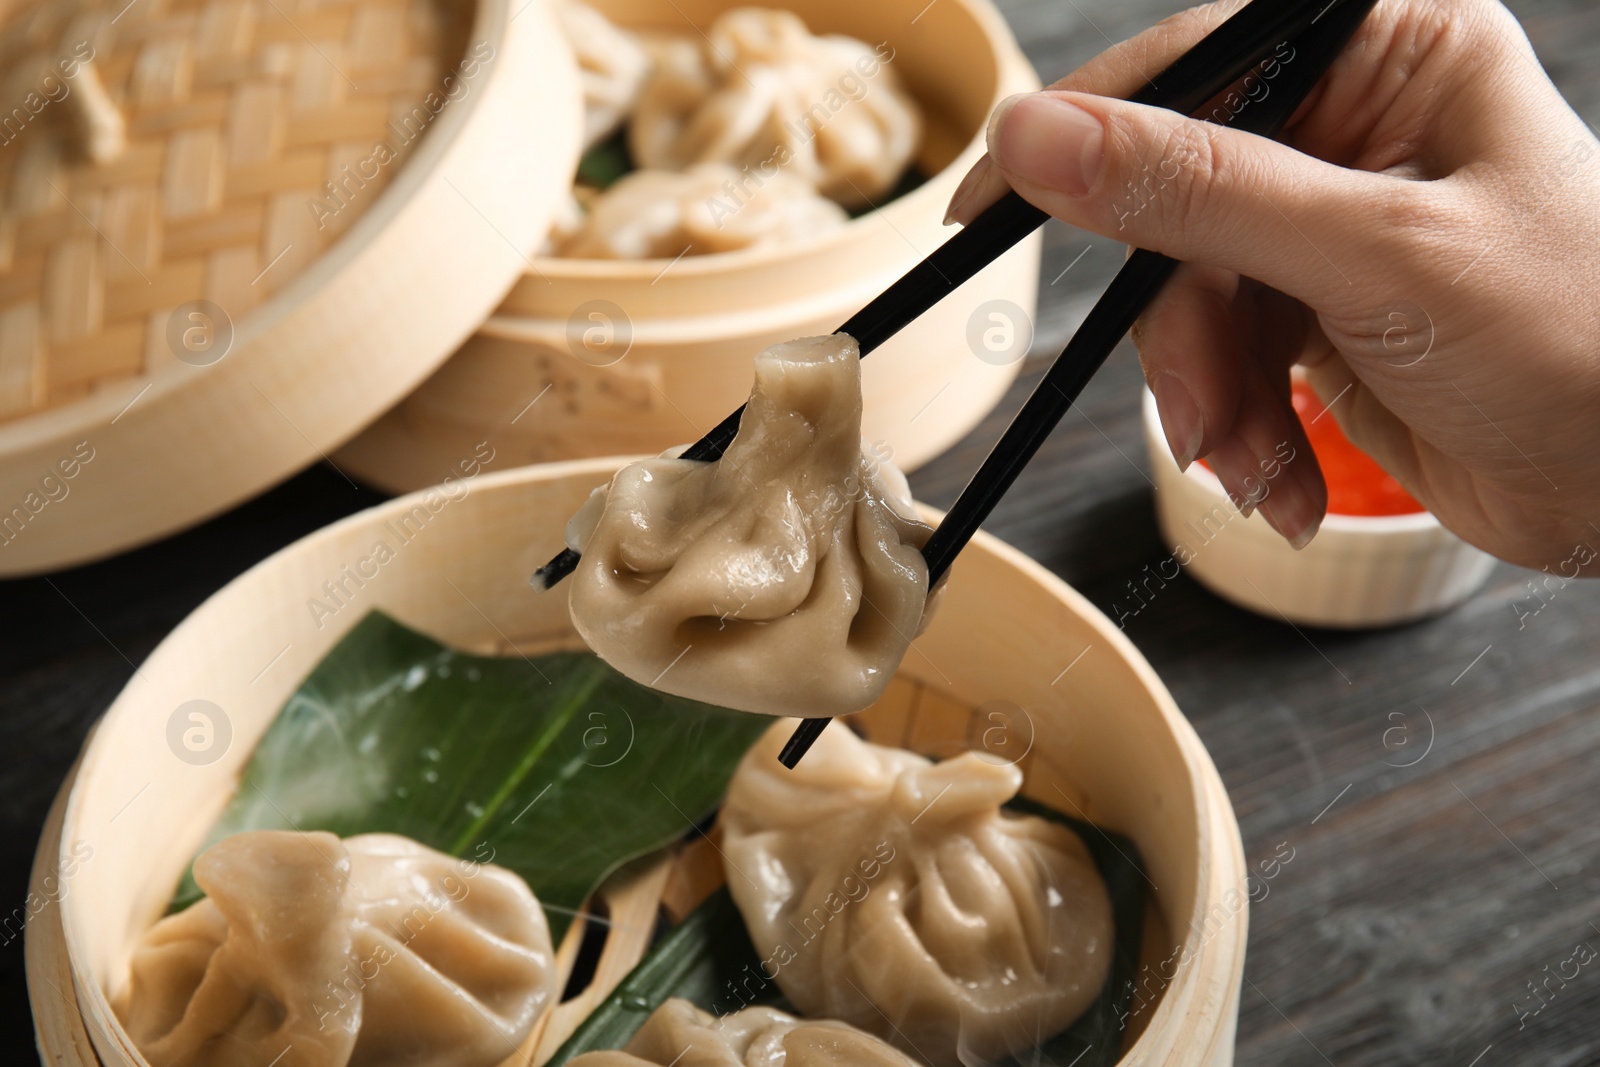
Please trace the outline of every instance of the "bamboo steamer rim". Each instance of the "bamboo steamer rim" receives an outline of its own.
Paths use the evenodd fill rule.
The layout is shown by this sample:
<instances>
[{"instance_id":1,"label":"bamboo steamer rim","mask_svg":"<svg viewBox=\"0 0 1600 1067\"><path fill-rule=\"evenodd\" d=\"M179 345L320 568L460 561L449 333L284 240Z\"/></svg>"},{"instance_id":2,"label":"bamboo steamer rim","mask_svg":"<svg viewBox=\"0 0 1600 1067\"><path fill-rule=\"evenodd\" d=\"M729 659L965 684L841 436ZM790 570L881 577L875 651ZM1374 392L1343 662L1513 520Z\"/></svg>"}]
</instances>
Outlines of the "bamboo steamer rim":
<instances>
[{"instance_id":1,"label":"bamboo steamer rim","mask_svg":"<svg viewBox=\"0 0 1600 1067\"><path fill-rule=\"evenodd\" d=\"M1131 701L1089 716L1113 746L1151 751L1169 778L1153 783L1131 778L1123 789L1156 789L1160 826L1125 826L1096 814L1107 798L1079 797L1094 820L1140 836L1179 836L1178 856L1145 856L1168 924L1195 961L1172 979L1122 1063L1144 1067L1210 1067L1230 1063L1247 927L1247 899L1212 933L1202 933L1201 924L1244 886L1245 868L1238 828L1220 778L1197 735L1131 641L1081 595L1023 554L980 531L954 573L973 577L947 590L946 637L934 638L941 653L982 642L998 618L981 619L961 597L982 601L1008 589L1029 591L1007 603L1031 618L998 620L1001 626L1067 626L1109 657L1067 683L1089 692L1118 687ZM287 665L254 691L235 678L239 692L256 692L263 731L300 678L371 606L400 614L432 613L423 630L502 628L486 613L528 612L523 570L557 541L564 514L549 519L543 541L529 535L529 517L577 506L591 486L606 479L625 459L603 457L481 475L456 507L454 534L430 529L431 540L419 538L406 574L391 577L370 603L286 658ZM157 647L143 667L152 680L133 679L92 734L58 801L59 821L46 828L32 878L36 891L91 828L85 818L104 819L115 806L104 784L128 763L125 745L184 688L211 669L194 663L200 648L226 658L229 643L277 648L284 634L308 632L288 619L307 583L387 524L425 504L430 491L413 494L351 516L279 551L213 595ZM28 930L30 991L43 1048L66 1065L93 1067L108 1047L118 1052L105 1063L136 1065L102 989L88 964L83 924L103 924L105 909L125 911L128 898L125 880L87 888L91 895L112 893L98 908L77 889L32 918ZM954 675L996 678L990 662L976 650L969 664L943 663ZM564 600L531 610L532 629L517 638L546 634ZM164 827L165 848L187 858L192 828ZM1175 888L1164 880L1173 863L1192 864L1193 885ZM240 765L260 734L235 736ZM214 774L236 774L233 752ZM1193 824L1173 822L1183 810L1192 812ZM133 854L150 856L148 839ZM264 601L283 604L263 613Z\"/></svg>"},{"instance_id":2,"label":"bamboo steamer rim","mask_svg":"<svg viewBox=\"0 0 1600 1067\"><path fill-rule=\"evenodd\" d=\"M212 294L168 287L159 271L152 278L172 296L150 313L143 360L136 373L101 381L84 396L0 421L0 524L0 576L31 573L89 561L150 541L226 509L335 449L425 379L487 315L523 271L568 187L581 114L576 65L543 0L461 0L470 19L445 35L465 42L463 50L442 60L417 103L468 83L468 91L436 110L424 133L338 214L335 240L266 298L232 319L232 349L209 366L185 365L169 350L162 325L180 297L210 299ZM90 441L95 458L68 488L74 503L39 502L41 478L62 479L57 467L80 441ZM445 21L457 0L303 0L310 12L385 12L430 3ZM263 22L282 6L269 0L171 0L197 7L254 9ZM328 196L321 182L332 174L316 174L316 185L273 194L313 219L309 200ZM206 231L192 239L213 241L188 259L208 258L231 237ZM96 233L100 201L69 194ZM368 142L354 131L334 149L397 139L387 125ZM0 216L0 266L5 265L5 231L27 223ZM142 151L136 137L121 157L103 165L112 172ZM123 258L92 232L86 240L108 261ZM95 62L106 67L141 63L107 50ZM225 209L199 222L225 231L234 214ZM20 139L67 136L53 128L28 129ZM382 106L395 116L409 81ZM477 78L461 77L476 48ZM336 109L306 121L344 121ZM227 172L248 185L252 167ZM72 172L100 180L87 162ZM0 392L14 367L0 364ZM153 12L166 11L159 0L140 0ZM1 152L44 151L15 143Z\"/></svg>"}]
</instances>

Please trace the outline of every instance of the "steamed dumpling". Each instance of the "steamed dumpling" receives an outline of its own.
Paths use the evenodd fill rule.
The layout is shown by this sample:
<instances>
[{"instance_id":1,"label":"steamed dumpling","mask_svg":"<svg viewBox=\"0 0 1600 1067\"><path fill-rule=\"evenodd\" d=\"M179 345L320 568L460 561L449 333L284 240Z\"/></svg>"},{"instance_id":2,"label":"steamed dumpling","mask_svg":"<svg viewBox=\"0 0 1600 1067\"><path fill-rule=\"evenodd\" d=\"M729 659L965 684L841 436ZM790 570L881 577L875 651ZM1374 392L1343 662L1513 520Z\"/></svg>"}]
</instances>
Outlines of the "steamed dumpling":
<instances>
[{"instance_id":1,"label":"steamed dumpling","mask_svg":"<svg viewBox=\"0 0 1600 1067\"><path fill-rule=\"evenodd\" d=\"M1093 862L1076 833L1057 823L1000 810L1021 787L1021 771L972 752L936 764L916 754L863 742L847 729L827 730L796 770L786 770L775 759L794 724L781 721L745 756L732 781L721 818L728 884L767 972L800 1012L851 1022L940 1067L956 1067L963 1052L990 1061L1026 1052L1067 1027L1099 996L1114 948L1110 901Z\"/></svg>"},{"instance_id":2,"label":"steamed dumpling","mask_svg":"<svg viewBox=\"0 0 1600 1067\"><path fill-rule=\"evenodd\" d=\"M920 113L889 62L893 53L841 35L813 36L797 14L779 9L735 8L718 17L704 37L654 42L655 65L643 88L628 133L633 158L643 167L676 170L697 162L722 161L765 177L774 171L793 171L831 199L848 207L866 207L891 190L915 153L921 134Z\"/></svg>"},{"instance_id":3,"label":"steamed dumpling","mask_svg":"<svg viewBox=\"0 0 1600 1067\"><path fill-rule=\"evenodd\" d=\"M254 831L227 837L197 858L193 875L207 897L183 912L163 919L148 931L134 952L130 985L114 1005L131 1038L153 1067L221 1067L249 1062L287 1067L491 1067L518 1048L556 992L554 957L544 913L523 880L503 869L451 858L401 836L374 833L346 839L320 832Z\"/></svg>"},{"instance_id":4,"label":"steamed dumpling","mask_svg":"<svg viewBox=\"0 0 1600 1067\"><path fill-rule=\"evenodd\" d=\"M752 1007L715 1017L682 999L670 999L655 1010L623 1050L587 1053L572 1060L570 1067L916 1067L913 1061L881 1040L838 1021L822 1019L800 1019L768 1007Z\"/></svg>"},{"instance_id":5,"label":"steamed dumpling","mask_svg":"<svg viewBox=\"0 0 1600 1067\"><path fill-rule=\"evenodd\" d=\"M569 606L574 626L593 650L623 674L652 688L729 708L774 715L843 715L866 708L881 694L922 624L928 593L927 568L919 550L933 531L913 512L904 480L889 464L862 455L859 349L854 339L838 334L775 344L755 358L755 385L736 437L720 461L707 463L666 457L630 463L594 494L568 527L568 543L583 556L570 581Z\"/></svg>"},{"instance_id":6,"label":"steamed dumpling","mask_svg":"<svg viewBox=\"0 0 1600 1067\"><path fill-rule=\"evenodd\" d=\"M780 172L761 182L742 178L731 166L708 162L681 172L638 170L621 178L592 202L587 213L555 250L565 258L612 259L676 258L681 255L701 255L803 240L842 226L848 220L845 212L797 177Z\"/></svg>"},{"instance_id":7,"label":"steamed dumpling","mask_svg":"<svg viewBox=\"0 0 1600 1067\"><path fill-rule=\"evenodd\" d=\"M348 1063L361 1027L361 1011L318 1013L319 997L339 984L352 957L352 929L344 913L344 891L350 864L334 836L285 834L269 844L244 834L219 843L196 860L194 875L208 897L185 911L158 921L134 950L130 988L114 1007L133 1041L153 1067L205 1067L257 1060L266 1063L289 1047L279 1067L316 1067Z\"/></svg>"},{"instance_id":8,"label":"steamed dumpling","mask_svg":"<svg viewBox=\"0 0 1600 1067\"><path fill-rule=\"evenodd\" d=\"M630 32L615 25L597 10L579 0L562 0L555 5L555 12L567 40L576 55L584 100L584 150L604 140L618 128L633 110L651 66L650 56Z\"/></svg>"}]
</instances>

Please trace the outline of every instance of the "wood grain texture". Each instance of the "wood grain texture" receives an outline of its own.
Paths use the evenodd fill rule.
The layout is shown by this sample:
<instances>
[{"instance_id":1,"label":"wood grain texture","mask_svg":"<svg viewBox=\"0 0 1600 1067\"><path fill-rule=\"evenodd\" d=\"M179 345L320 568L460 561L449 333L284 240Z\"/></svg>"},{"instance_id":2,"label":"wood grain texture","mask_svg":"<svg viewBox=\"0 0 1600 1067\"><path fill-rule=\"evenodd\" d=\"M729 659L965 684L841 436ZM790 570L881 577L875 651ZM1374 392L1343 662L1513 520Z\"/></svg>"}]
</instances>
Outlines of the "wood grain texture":
<instances>
[{"instance_id":1,"label":"wood grain texture","mask_svg":"<svg viewBox=\"0 0 1600 1067\"><path fill-rule=\"evenodd\" d=\"M1535 1005L1526 983L1545 981L1585 938L1597 946L1600 828L1589 813L1600 786L1600 584L1569 585L1521 630L1513 608L1532 573L1505 566L1469 604L1443 618L1381 634L1298 633L1228 606L1184 578L1127 626L1203 736L1229 788L1252 864L1268 861L1281 841L1296 851L1252 916L1236 1061L1244 1067L1408 1067L1412 1065L1566 1065L1600 1063L1600 978L1587 966L1521 1028L1513 1004ZM52 797L92 722L163 635L227 579L304 533L379 499L322 466L197 529L117 559L50 577L0 584L0 910L24 907L28 864ZM1137 362L1124 346L1090 388L986 527L1061 574L1108 612L1143 566L1161 557L1140 441ZM1123 37L1178 9L1177 0L999 0L1035 64L1049 78ZM1547 69L1582 116L1600 123L1600 9L1588 0L1512 0ZM1121 247L1051 225L1042 275L1038 353L1053 353L1122 259ZM985 426L912 480L922 498L947 506L1038 375L1034 365ZM0 944L0 1047L7 1063L33 1061L19 940Z\"/></svg>"}]
</instances>

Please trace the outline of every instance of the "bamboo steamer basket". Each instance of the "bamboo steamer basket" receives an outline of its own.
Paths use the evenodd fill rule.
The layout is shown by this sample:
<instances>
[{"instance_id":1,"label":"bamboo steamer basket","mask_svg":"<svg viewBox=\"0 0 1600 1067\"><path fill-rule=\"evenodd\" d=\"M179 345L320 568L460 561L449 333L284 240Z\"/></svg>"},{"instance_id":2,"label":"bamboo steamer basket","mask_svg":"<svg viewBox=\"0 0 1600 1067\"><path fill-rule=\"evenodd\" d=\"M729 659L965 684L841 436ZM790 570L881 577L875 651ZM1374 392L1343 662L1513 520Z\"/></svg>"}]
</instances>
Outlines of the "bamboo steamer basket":
<instances>
[{"instance_id":1,"label":"bamboo steamer basket","mask_svg":"<svg viewBox=\"0 0 1600 1067\"><path fill-rule=\"evenodd\" d=\"M542 0L23 0L0 12L0 105L0 145L0 576L34 572L98 558L170 533L243 500L336 448L431 373L488 314L520 273L565 191L579 136L577 71Z\"/></svg>"},{"instance_id":2,"label":"bamboo steamer basket","mask_svg":"<svg viewBox=\"0 0 1600 1067\"><path fill-rule=\"evenodd\" d=\"M622 462L614 458L568 462L481 476L451 498L435 490L391 501L313 534L255 566L206 601L155 650L99 723L58 798L36 856L25 941L30 994L44 1060L69 1067L143 1065L109 1008L139 936L163 913L177 880L233 792L251 750L300 681L366 611L379 608L455 647L481 652L526 653L576 645L563 596L530 591L527 576L562 545L565 520ZM1220 1067L1231 1063L1246 937L1245 868L1237 825L1215 766L1158 678L1128 640L1084 598L1015 550L980 532L955 565L940 613L910 653L886 696L859 719L869 736L941 757L990 743L998 700L1013 708L1003 746L1025 771L1025 792L1041 802L1130 835L1141 850L1155 898L1146 930L1147 961L1185 954L1175 973L1131 1022L1123 1063L1145 1067ZM720 862L701 842L610 882L602 891L613 920L594 980L582 995L550 1013L511 1062L540 1064L641 957L658 903L680 916L721 882ZM194 698L214 702L231 728L231 741L216 761L194 766L168 747L167 724L175 709ZM386 539L402 518L417 531L337 615L316 620L306 606L340 570ZM582 925L575 924L559 955L570 968Z\"/></svg>"},{"instance_id":3,"label":"bamboo steamer basket","mask_svg":"<svg viewBox=\"0 0 1600 1067\"><path fill-rule=\"evenodd\" d=\"M664 449L697 438L747 398L751 356L774 342L830 332L951 235L941 224L945 207L961 177L982 154L987 117L1003 97L1038 88L1037 77L990 0L874 0L782 0L816 33L843 33L896 50L889 64L924 108L926 132L919 162L927 183L832 233L801 245L640 262L537 258L488 322L432 378L334 457L342 469L396 493L433 484L486 442L507 465ZM1035 307L1041 243L1035 234L876 351L864 364L864 436L891 446L897 465L911 470L960 439L996 404L1019 369ZM621 25L677 31L708 27L718 13L751 0L591 0ZM604 300L618 338L602 360L581 359L571 339L589 324L582 310ZM997 329L1020 339L1011 360L984 350L986 330Z\"/></svg>"}]
</instances>

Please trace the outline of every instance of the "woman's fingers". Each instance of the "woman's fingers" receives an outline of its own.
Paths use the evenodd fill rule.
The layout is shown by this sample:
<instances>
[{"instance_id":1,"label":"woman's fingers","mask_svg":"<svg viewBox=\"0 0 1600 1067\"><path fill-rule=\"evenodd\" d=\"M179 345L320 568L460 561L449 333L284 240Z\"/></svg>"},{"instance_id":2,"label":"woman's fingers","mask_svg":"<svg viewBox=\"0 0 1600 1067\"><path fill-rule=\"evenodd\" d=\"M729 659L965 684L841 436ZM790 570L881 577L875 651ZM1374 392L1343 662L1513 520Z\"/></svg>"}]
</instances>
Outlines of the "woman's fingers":
<instances>
[{"instance_id":1,"label":"woman's fingers","mask_svg":"<svg viewBox=\"0 0 1600 1067\"><path fill-rule=\"evenodd\" d=\"M1240 392L1239 347L1232 310L1239 283L1237 274L1187 263L1179 268L1135 327L1133 334L1147 381L1155 397L1168 443L1178 466L1183 469L1218 446L1230 432L1237 412Z\"/></svg>"},{"instance_id":2,"label":"woman's fingers","mask_svg":"<svg viewBox=\"0 0 1600 1067\"><path fill-rule=\"evenodd\" d=\"M1326 486L1290 399L1289 368L1307 345L1305 310L1280 295L1222 270L1187 264L1180 268L1136 328L1135 336L1170 447L1181 467L1197 455L1203 458L1245 515L1259 509L1266 520L1295 547L1303 547L1316 534L1326 509Z\"/></svg>"}]
</instances>

